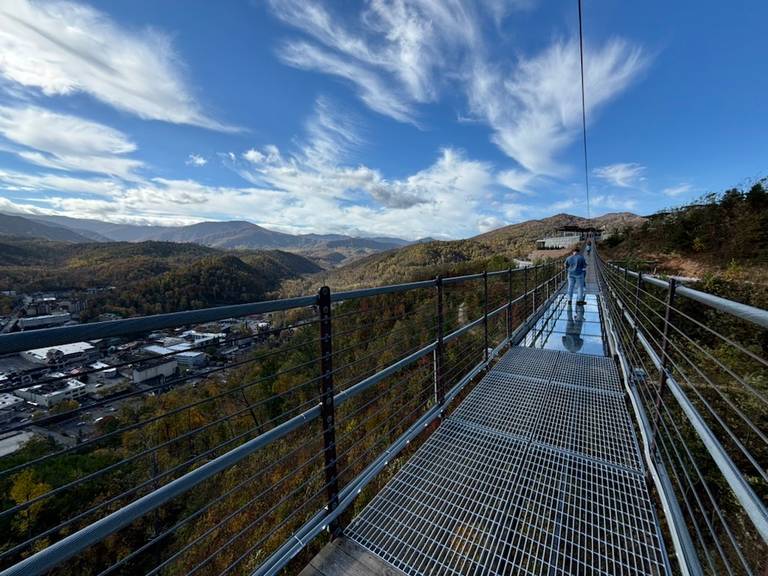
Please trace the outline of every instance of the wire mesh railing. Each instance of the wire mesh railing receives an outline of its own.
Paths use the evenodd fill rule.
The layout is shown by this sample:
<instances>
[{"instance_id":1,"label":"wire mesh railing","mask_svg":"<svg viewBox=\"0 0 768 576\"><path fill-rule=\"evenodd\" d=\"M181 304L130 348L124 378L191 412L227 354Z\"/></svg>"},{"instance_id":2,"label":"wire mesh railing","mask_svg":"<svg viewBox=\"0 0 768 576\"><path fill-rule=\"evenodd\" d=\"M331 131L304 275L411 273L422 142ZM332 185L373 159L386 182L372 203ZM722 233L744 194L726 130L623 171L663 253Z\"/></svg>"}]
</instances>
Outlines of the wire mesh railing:
<instances>
[{"instance_id":1,"label":"wire mesh railing","mask_svg":"<svg viewBox=\"0 0 768 576\"><path fill-rule=\"evenodd\" d=\"M321 532L336 533L389 476L393 457L421 441L432 423L504 346L521 334L564 280L560 265L549 263L528 269L508 270L345 292L322 289L314 296L0 335L0 364L14 367L0 376L0 446L13 446L0 456L0 575L43 574L123 575L128 574L275 574L304 549L316 550Z\"/></svg>"},{"instance_id":2,"label":"wire mesh railing","mask_svg":"<svg viewBox=\"0 0 768 576\"><path fill-rule=\"evenodd\" d=\"M648 460L670 525L670 534L684 571L691 574L757 575L766 573L768 546L768 375L768 312L681 286L675 279L664 280L598 260L602 298L606 306L614 349L618 352L638 418Z\"/></svg>"}]
</instances>

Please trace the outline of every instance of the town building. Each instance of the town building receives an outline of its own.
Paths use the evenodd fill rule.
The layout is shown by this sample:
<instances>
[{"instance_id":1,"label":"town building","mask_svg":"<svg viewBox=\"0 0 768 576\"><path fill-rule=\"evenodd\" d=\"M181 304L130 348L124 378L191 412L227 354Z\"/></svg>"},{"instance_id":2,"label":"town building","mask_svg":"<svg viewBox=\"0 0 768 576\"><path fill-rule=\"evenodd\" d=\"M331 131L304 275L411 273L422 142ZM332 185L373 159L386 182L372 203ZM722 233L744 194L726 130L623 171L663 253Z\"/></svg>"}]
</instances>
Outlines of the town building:
<instances>
[{"instance_id":1,"label":"town building","mask_svg":"<svg viewBox=\"0 0 768 576\"><path fill-rule=\"evenodd\" d=\"M189 343L184 341L178 344L173 344L169 346L151 345L144 348L145 352L156 355L175 359L181 367L196 368L204 367L207 363L207 354L201 350L189 350L193 346Z\"/></svg>"},{"instance_id":2,"label":"town building","mask_svg":"<svg viewBox=\"0 0 768 576\"><path fill-rule=\"evenodd\" d=\"M0 393L0 425L7 424L17 417L18 413L16 409L24 404L24 400L21 398L12 394L6 393Z\"/></svg>"},{"instance_id":3,"label":"town building","mask_svg":"<svg viewBox=\"0 0 768 576\"><path fill-rule=\"evenodd\" d=\"M160 383L164 383L166 379L173 377L176 373L178 367L178 363L175 358L171 357L166 358L147 355L141 359L137 357L135 362L131 365L131 375L133 383L137 385L141 384L150 385Z\"/></svg>"},{"instance_id":4,"label":"town building","mask_svg":"<svg viewBox=\"0 0 768 576\"><path fill-rule=\"evenodd\" d=\"M71 321L71 315L67 312L60 312L56 313L43 315L19 318L18 325L21 330L25 330L36 329L59 326L63 325Z\"/></svg>"},{"instance_id":5,"label":"town building","mask_svg":"<svg viewBox=\"0 0 768 576\"><path fill-rule=\"evenodd\" d=\"M8 410L12 409L16 407L20 404L23 404L24 400L21 398L12 394L6 393L0 393L0 411Z\"/></svg>"},{"instance_id":6,"label":"town building","mask_svg":"<svg viewBox=\"0 0 768 576\"><path fill-rule=\"evenodd\" d=\"M63 374L52 374L51 376L59 379L53 381L35 385L27 388L22 388L15 391L16 395L30 402L43 407L50 408L65 400L76 400L86 395L86 384L74 379L63 378Z\"/></svg>"},{"instance_id":7,"label":"town building","mask_svg":"<svg viewBox=\"0 0 768 576\"><path fill-rule=\"evenodd\" d=\"M26 351L21 353L22 357L37 364L44 364L57 367L68 366L76 364L86 364L93 361L98 355L97 349L91 344L87 342L74 342L76 343L65 344Z\"/></svg>"},{"instance_id":8,"label":"town building","mask_svg":"<svg viewBox=\"0 0 768 576\"><path fill-rule=\"evenodd\" d=\"M174 356L180 366L191 368L200 368L205 367L208 361L207 355L201 351L186 351L178 353Z\"/></svg>"},{"instance_id":9,"label":"town building","mask_svg":"<svg viewBox=\"0 0 768 576\"><path fill-rule=\"evenodd\" d=\"M226 338L226 334L221 332L217 333L201 332L194 330L189 330L181 333L181 337L192 344L197 348L204 346L217 344L224 341Z\"/></svg>"}]
</instances>

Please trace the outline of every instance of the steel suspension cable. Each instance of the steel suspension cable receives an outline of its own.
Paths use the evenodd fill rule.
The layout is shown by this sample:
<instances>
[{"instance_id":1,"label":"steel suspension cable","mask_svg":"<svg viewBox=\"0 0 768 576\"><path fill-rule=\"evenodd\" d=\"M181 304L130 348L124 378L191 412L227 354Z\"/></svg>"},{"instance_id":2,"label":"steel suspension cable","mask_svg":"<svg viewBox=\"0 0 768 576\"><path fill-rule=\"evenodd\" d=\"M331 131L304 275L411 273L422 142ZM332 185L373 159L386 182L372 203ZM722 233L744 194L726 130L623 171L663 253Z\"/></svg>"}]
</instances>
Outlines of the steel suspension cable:
<instances>
[{"instance_id":1,"label":"steel suspension cable","mask_svg":"<svg viewBox=\"0 0 768 576\"><path fill-rule=\"evenodd\" d=\"M578 0L579 34L580 75L581 83L582 109L583 145L584 158L585 180L586 201L587 213L587 219L591 220L589 190L589 175L588 166L587 143L586 120L585 88L584 67L583 29L583 21L582 0Z\"/></svg>"}]
</instances>

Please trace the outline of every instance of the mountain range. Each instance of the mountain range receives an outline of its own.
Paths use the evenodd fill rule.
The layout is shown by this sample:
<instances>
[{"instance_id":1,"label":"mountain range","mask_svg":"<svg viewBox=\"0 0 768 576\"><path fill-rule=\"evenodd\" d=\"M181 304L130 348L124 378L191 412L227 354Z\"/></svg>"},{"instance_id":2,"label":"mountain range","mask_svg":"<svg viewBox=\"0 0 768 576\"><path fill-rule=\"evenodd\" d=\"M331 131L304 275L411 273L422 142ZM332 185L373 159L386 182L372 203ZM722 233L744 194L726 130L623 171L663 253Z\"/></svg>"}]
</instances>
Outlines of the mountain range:
<instances>
[{"instance_id":1,"label":"mountain range","mask_svg":"<svg viewBox=\"0 0 768 576\"><path fill-rule=\"evenodd\" d=\"M114 223L58 216L0 214L0 236L35 238L76 243L135 242L150 241L193 244L224 250L279 250L296 253L311 259L327 269L335 268L359 261L362 265L381 260L410 258L414 263L435 264L457 258L461 260L483 254L504 254L517 257L526 257L536 239L551 233L558 227L566 225L594 226L610 230L641 224L646 219L631 213L612 213L588 220L577 216L562 214L539 220L532 220L499 228L468 239L448 242L426 239L410 242L402 239L382 237L362 238L336 234L307 234L295 235L270 230L246 221L205 222L184 226L150 226Z\"/></svg>"},{"instance_id":2,"label":"mountain range","mask_svg":"<svg viewBox=\"0 0 768 576\"><path fill-rule=\"evenodd\" d=\"M183 243L192 243L215 248L237 250L272 250L276 249L298 253L314 259L326 267L333 267L370 254L404 246L410 242L397 238L377 237L363 238L337 234L307 234L295 235L270 230L246 221L205 222L184 226L158 226L122 224L61 216L0 214L0 236L11 236L73 242L77 243L126 241L131 242L156 241Z\"/></svg>"},{"instance_id":3,"label":"mountain range","mask_svg":"<svg viewBox=\"0 0 768 576\"><path fill-rule=\"evenodd\" d=\"M413 243L397 249L369 255L337 268L323 272L318 276L288 282L284 285L285 295L293 296L305 293L318 285L327 284L335 290L351 289L377 285L422 280L440 274L445 276L470 273L512 265L515 259L546 259L560 255L558 251L535 251L535 240L550 235L558 228L564 226L592 226L611 232L642 225L647 219L629 212L607 214L590 219L566 214L559 214L543 219L527 221L502 227L467 239L447 241L434 241Z\"/></svg>"}]
</instances>

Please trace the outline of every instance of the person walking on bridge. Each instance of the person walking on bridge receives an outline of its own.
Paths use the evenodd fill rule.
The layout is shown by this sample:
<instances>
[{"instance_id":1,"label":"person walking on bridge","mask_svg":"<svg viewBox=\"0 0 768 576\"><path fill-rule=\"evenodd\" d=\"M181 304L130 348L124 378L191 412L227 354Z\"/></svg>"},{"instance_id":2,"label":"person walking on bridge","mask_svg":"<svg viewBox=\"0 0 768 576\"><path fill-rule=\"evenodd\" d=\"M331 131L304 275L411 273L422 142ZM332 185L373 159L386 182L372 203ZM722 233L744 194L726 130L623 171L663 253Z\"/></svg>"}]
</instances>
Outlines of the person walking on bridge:
<instances>
[{"instance_id":1,"label":"person walking on bridge","mask_svg":"<svg viewBox=\"0 0 768 576\"><path fill-rule=\"evenodd\" d=\"M585 304L585 280L587 263L585 259L580 253L580 249L577 245L573 250L571 255L565 260L564 265L568 274L568 301L570 304L574 291L578 286L579 298L576 305Z\"/></svg>"}]
</instances>

